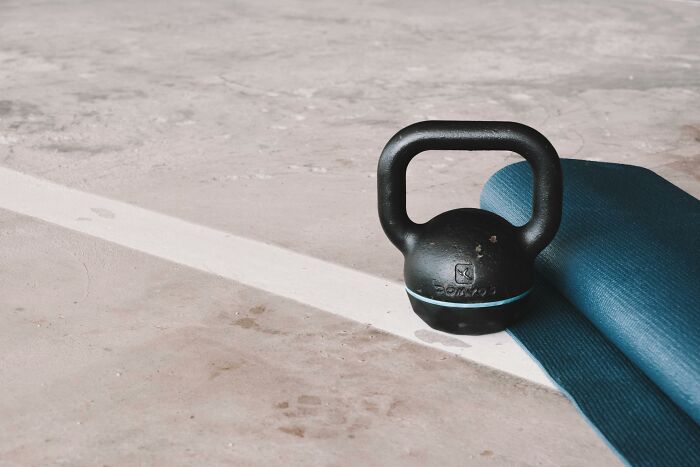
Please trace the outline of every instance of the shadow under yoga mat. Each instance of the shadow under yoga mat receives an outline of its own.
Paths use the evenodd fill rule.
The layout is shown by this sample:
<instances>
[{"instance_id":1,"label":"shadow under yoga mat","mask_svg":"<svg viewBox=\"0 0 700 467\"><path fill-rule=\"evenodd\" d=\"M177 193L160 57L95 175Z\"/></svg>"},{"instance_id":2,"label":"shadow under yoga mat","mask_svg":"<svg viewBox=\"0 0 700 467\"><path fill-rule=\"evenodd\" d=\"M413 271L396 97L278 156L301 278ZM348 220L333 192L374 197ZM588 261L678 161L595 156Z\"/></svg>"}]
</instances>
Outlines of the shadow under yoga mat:
<instances>
[{"instance_id":1,"label":"shadow under yoga mat","mask_svg":"<svg viewBox=\"0 0 700 467\"><path fill-rule=\"evenodd\" d=\"M537 259L538 280L530 301L531 313L509 331L526 348L623 459L633 465L700 466L700 281L700 202L649 170L633 166L562 159L564 182L564 214L558 235ZM481 207L497 213L516 225L522 225L530 218L532 181L528 164L520 163L506 167L491 178L482 192Z\"/></svg>"}]
</instances>

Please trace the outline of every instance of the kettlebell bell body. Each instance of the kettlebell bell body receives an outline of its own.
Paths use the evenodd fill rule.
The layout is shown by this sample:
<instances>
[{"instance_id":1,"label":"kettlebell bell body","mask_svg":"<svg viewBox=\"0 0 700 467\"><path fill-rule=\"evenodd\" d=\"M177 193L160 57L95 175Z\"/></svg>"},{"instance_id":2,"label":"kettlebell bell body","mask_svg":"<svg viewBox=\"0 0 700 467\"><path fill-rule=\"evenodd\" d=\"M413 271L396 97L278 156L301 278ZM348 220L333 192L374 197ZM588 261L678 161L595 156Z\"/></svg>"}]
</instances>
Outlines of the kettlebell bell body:
<instances>
[{"instance_id":1,"label":"kettlebell bell body","mask_svg":"<svg viewBox=\"0 0 700 467\"><path fill-rule=\"evenodd\" d=\"M533 284L535 256L553 239L559 226L562 207L562 179L558 155L547 139L533 128L513 122L480 122L428 121L414 124L401 130L388 142L381 155L378 167L378 200L380 221L387 236L404 255L404 277L407 294L413 309L429 326L442 331L458 334L483 334L501 331L521 317L526 311L526 301ZM508 150L522 155L530 164L533 174L533 215L526 225L515 227L499 215L480 209L464 208L443 212L423 225L412 222L406 212L406 171L411 158L425 150Z\"/></svg>"}]
</instances>

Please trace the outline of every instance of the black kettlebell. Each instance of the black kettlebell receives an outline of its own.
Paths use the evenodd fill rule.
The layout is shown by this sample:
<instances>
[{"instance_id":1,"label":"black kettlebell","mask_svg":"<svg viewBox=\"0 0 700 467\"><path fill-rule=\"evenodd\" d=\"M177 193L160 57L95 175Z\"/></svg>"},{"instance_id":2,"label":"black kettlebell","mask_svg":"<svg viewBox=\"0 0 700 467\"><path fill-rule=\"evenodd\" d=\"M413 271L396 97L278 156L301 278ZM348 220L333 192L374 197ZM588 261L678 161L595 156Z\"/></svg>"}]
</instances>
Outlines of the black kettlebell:
<instances>
[{"instance_id":1,"label":"black kettlebell","mask_svg":"<svg viewBox=\"0 0 700 467\"><path fill-rule=\"evenodd\" d=\"M378 165L378 203L380 220L387 237L405 256L404 277L409 300L415 312L432 328L456 334L483 334L501 331L523 315L527 298L533 284L534 259L553 238L560 224L562 207L562 179L559 159L555 149L543 135L528 126L512 122L425 121L408 126L392 137L383 150ZM406 171L411 158L425 150L503 150L516 152L525 158L531 166L534 181L532 217L527 224L517 228L498 215L481 209L463 208L445 212L422 224L413 223L406 213Z\"/></svg>"}]
</instances>

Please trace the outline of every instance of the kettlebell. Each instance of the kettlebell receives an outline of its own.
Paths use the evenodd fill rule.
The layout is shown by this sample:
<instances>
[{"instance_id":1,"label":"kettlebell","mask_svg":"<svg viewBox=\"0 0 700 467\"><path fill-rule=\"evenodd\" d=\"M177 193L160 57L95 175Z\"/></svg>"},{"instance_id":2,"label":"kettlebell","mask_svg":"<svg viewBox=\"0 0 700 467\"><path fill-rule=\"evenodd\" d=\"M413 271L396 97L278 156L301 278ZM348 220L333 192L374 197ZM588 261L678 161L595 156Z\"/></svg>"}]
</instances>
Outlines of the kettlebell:
<instances>
[{"instance_id":1,"label":"kettlebell","mask_svg":"<svg viewBox=\"0 0 700 467\"><path fill-rule=\"evenodd\" d=\"M404 255L404 280L409 300L415 313L432 328L450 333L478 335L501 331L519 319L526 311L526 302L533 285L535 257L551 242L559 227L562 210L562 179L559 158L555 149L541 133L521 123L490 121L423 121L405 127L391 138L383 150L378 165L378 210L382 227L389 239ZM464 208L447 211L422 224L415 223L408 217L406 209L406 170L413 157L426 150L502 150L518 153L529 163L533 176L533 207L531 219L524 226L514 226L497 214L480 209Z\"/></svg>"}]
</instances>

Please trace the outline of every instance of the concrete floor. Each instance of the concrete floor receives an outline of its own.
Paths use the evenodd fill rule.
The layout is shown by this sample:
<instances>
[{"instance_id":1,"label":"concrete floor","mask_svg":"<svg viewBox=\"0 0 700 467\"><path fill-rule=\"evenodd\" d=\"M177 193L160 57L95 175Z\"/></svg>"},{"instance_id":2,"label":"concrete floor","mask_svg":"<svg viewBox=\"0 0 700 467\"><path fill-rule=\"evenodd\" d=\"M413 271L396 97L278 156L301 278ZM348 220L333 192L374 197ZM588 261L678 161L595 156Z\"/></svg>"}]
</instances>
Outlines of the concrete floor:
<instances>
[{"instance_id":1,"label":"concrete floor","mask_svg":"<svg viewBox=\"0 0 700 467\"><path fill-rule=\"evenodd\" d=\"M25 218L7 214L0 218L4 227L2 255L3 317L0 345L3 391L0 401L0 459L20 465L63 463L71 465L223 465L457 465L491 463L498 465L584 465L590 460L611 464L615 459L566 400L555 392L439 352L429 350L356 323L218 278L164 262Z\"/></svg>"},{"instance_id":2,"label":"concrete floor","mask_svg":"<svg viewBox=\"0 0 700 467\"><path fill-rule=\"evenodd\" d=\"M562 156L637 164L650 168L700 198L700 4L691 1L577 2L441 2L439 7L420 1L314 2L288 1L34 2L0 0L0 166L244 236L254 238L390 279L401 279L401 257L383 236L377 220L374 170L383 144L398 128L420 119L508 119L532 125L548 136ZM561 395L299 304L5 211L0 211L0 464L64 464L419 465L610 465L618 460ZM420 222L448 208L477 205L481 185L498 168L518 158L504 153L476 154L429 153L415 160L409 171L409 213Z\"/></svg>"}]
</instances>

